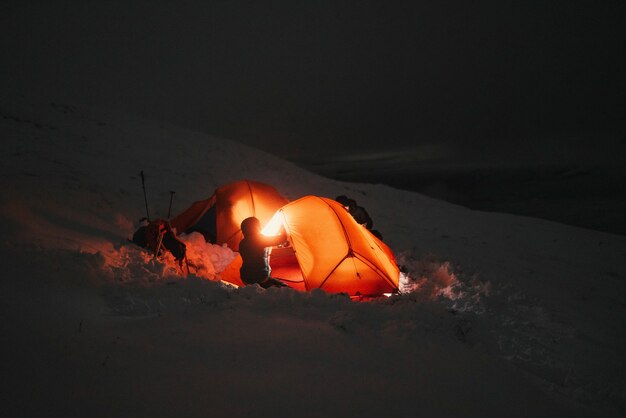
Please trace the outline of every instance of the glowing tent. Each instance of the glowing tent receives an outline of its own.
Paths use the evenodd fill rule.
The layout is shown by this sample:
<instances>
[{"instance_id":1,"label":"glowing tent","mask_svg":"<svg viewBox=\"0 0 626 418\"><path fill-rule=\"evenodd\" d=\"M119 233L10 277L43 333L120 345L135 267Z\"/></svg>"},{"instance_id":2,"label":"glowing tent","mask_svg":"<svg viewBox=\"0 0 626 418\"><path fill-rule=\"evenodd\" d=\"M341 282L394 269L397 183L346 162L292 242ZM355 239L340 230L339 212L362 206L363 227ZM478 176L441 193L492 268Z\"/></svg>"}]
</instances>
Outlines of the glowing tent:
<instances>
[{"instance_id":1,"label":"glowing tent","mask_svg":"<svg viewBox=\"0 0 626 418\"><path fill-rule=\"evenodd\" d=\"M264 224L268 222L277 210L288 202L274 187L262 183L248 180L243 180L218 187L210 198L195 202L183 212L170 220L170 225L175 229L177 234L197 231L203 234L208 241L221 245L225 243L234 251L238 251L240 241L243 237L240 228L241 222L248 217L255 216Z\"/></svg>"},{"instance_id":2,"label":"glowing tent","mask_svg":"<svg viewBox=\"0 0 626 418\"><path fill-rule=\"evenodd\" d=\"M273 248L270 258L272 276L281 279L294 288L304 290L319 288L332 293L345 292L353 296L378 296L398 290L399 271L391 251L384 243L376 238L364 227L358 224L342 205L333 200L315 196L307 196L281 207L263 230L263 234L276 235L283 227L287 235L291 246L284 248Z\"/></svg>"},{"instance_id":3,"label":"glowing tent","mask_svg":"<svg viewBox=\"0 0 626 418\"><path fill-rule=\"evenodd\" d=\"M263 224L267 223L278 209L289 201L270 185L248 180L244 180L218 187L210 198L195 202L185 211L170 220L170 225L179 233L201 232L207 241L218 244L226 244L234 251L238 251L239 244L243 237L240 227L241 223L246 217L256 216ZM240 276L239 269L242 264L241 256L237 256L233 262L219 275L220 279L238 286L243 286Z\"/></svg>"}]
</instances>

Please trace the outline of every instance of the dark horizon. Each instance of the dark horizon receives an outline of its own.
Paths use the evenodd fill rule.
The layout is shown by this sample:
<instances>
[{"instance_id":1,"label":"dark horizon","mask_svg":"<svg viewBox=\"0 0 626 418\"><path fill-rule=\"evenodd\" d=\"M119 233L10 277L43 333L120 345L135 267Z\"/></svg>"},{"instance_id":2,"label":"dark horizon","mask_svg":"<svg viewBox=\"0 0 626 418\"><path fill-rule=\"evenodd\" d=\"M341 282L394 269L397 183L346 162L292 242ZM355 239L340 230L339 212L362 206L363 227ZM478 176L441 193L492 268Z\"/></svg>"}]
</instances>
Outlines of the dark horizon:
<instances>
[{"instance_id":1,"label":"dark horizon","mask_svg":"<svg viewBox=\"0 0 626 418\"><path fill-rule=\"evenodd\" d=\"M514 164L508 163L452 164L439 164L431 163L395 166L389 161L380 160L376 161L361 161L348 167L338 167L336 161L300 161L303 167L325 176L344 181L375 184L385 184L395 188L416 192L475 210L505 213L540 218L579 227L592 229L615 234L626 235L626 168L622 165L587 162L564 162L554 163L546 162Z\"/></svg>"},{"instance_id":2,"label":"dark horizon","mask_svg":"<svg viewBox=\"0 0 626 418\"><path fill-rule=\"evenodd\" d=\"M607 158L615 153L611 148L615 141L625 142L626 57L623 53L624 25L619 1L593 4L581 0L556 5L538 1L518 2L485 1L471 5L461 1L384 4L373 3L321 2L298 4L281 0L267 4L240 2L183 2L175 6L166 2L113 2L90 4L67 2L6 2L2 13L3 87L120 108L243 142L290 159L404 150L411 146L437 148L439 153L430 157L457 163L494 157L513 161L537 148L561 148L567 160L604 145ZM559 152L550 156L560 160Z\"/></svg>"}]
</instances>

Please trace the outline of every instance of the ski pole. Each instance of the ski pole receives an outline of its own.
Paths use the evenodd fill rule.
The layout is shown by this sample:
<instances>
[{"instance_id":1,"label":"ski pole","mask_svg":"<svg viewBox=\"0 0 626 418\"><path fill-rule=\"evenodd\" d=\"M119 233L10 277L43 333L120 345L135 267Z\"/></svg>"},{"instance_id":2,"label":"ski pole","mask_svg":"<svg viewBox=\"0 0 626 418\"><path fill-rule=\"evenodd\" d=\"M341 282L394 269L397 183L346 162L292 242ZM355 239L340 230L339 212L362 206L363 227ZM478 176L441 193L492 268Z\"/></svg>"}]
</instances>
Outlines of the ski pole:
<instances>
[{"instance_id":1,"label":"ski pole","mask_svg":"<svg viewBox=\"0 0 626 418\"><path fill-rule=\"evenodd\" d=\"M166 232L166 230L162 229L161 230L162 226L159 226L159 237L157 246L155 252L155 258L158 258L159 253L161 248L163 239Z\"/></svg>"},{"instance_id":2,"label":"ski pole","mask_svg":"<svg viewBox=\"0 0 626 418\"><path fill-rule=\"evenodd\" d=\"M172 204L173 199L175 192L176 191L170 191L170 199L168 212L167 217L169 219L171 214Z\"/></svg>"},{"instance_id":3,"label":"ski pole","mask_svg":"<svg viewBox=\"0 0 626 418\"><path fill-rule=\"evenodd\" d=\"M150 218L148 204L146 191L145 184L145 179L143 169L140 173L141 178L145 204L146 208L147 218L148 222L150 222Z\"/></svg>"}]
</instances>

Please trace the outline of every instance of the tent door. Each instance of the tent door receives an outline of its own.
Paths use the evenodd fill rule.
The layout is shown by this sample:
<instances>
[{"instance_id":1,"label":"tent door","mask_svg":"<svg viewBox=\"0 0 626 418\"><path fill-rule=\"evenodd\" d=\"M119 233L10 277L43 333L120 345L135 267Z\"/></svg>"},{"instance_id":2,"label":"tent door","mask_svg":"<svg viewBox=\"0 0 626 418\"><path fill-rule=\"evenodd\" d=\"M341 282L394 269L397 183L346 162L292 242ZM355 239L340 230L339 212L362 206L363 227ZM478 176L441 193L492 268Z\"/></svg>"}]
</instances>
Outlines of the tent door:
<instances>
[{"instance_id":1,"label":"tent door","mask_svg":"<svg viewBox=\"0 0 626 418\"><path fill-rule=\"evenodd\" d=\"M269 259L269 263L272 270L271 276L283 280L284 283L295 289L304 291L306 290L303 276L294 251L292 247L281 248L273 247Z\"/></svg>"},{"instance_id":2,"label":"tent door","mask_svg":"<svg viewBox=\"0 0 626 418\"><path fill-rule=\"evenodd\" d=\"M206 242L212 243L216 243L217 232L216 227L216 206L214 205L206 211L206 212L197 222L185 231L185 233L197 232L201 233L204 237Z\"/></svg>"}]
</instances>

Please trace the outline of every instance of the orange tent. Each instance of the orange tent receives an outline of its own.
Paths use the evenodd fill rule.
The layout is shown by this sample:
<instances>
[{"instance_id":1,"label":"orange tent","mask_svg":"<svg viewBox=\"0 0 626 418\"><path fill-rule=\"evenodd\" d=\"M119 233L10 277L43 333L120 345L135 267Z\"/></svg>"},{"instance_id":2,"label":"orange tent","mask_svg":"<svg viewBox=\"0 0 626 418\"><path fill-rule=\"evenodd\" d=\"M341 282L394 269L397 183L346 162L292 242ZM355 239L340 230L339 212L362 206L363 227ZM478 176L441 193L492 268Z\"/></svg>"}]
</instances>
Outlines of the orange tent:
<instances>
[{"instance_id":1,"label":"orange tent","mask_svg":"<svg viewBox=\"0 0 626 418\"><path fill-rule=\"evenodd\" d=\"M248 180L244 180L218 187L210 198L195 202L185 211L170 220L170 224L175 229L177 234L184 233L199 232L203 234L206 240L220 245L225 243L234 251L238 251L239 244L243 237L240 227L242 221L247 218L253 216L257 217L263 224L267 223L278 209L288 202L274 187L262 183ZM223 280L238 286L244 285L240 278L239 269L242 263L241 257L237 256L234 261L218 276Z\"/></svg>"},{"instance_id":2,"label":"orange tent","mask_svg":"<svg viewBox=\"0 0 626 418\"><path fill-rule=\"evenodd\" d=\"M263 231L267 235L277 234L283 227L288 236L291 246L284 248L274 248L269 259L273 277L280 278L293 287L302 290L317 288L333 293L345 292L352 296L377 296L398 290L399 270L394 260L392 251L364 227L358 224L342 205L331 199L314 196L306 196L280 208Z\"/></svg>"},{"instance_id":3,"label":"orange tent","mask_svg":"<svg viewBox=\"0 0 626 418\"><path fill-rule=\"evenodd\" d=\"M288 202L275 188L263 183L247 180L242 180L219 187L210 198L195 202L185 211L170 220L171 227L176 229L177 234L197 231L203 234L208 241L221 245L225 243L234 251L238 251L240 241L243 237L240 227L242 221L248 217L255 216L264 224L268 222L277 210Z\"/></svg>"}]
</instances>

